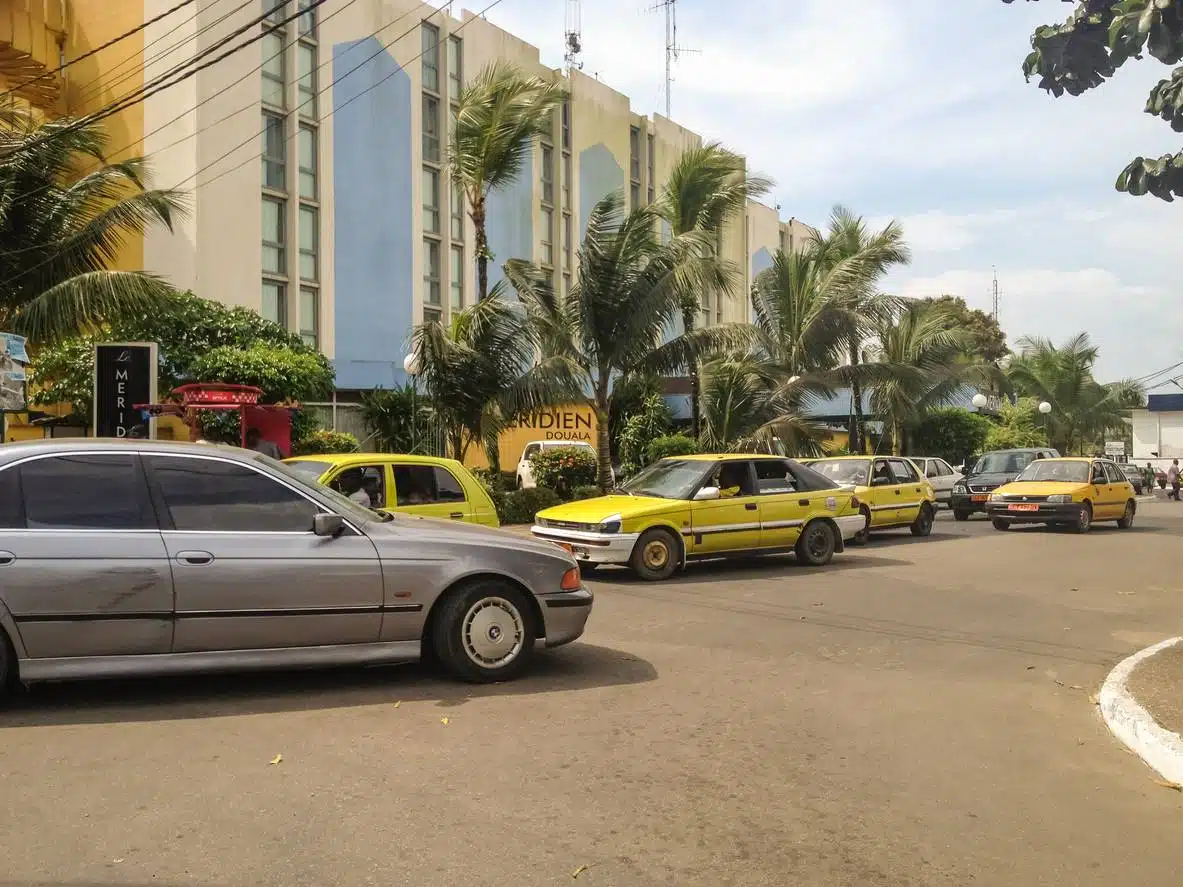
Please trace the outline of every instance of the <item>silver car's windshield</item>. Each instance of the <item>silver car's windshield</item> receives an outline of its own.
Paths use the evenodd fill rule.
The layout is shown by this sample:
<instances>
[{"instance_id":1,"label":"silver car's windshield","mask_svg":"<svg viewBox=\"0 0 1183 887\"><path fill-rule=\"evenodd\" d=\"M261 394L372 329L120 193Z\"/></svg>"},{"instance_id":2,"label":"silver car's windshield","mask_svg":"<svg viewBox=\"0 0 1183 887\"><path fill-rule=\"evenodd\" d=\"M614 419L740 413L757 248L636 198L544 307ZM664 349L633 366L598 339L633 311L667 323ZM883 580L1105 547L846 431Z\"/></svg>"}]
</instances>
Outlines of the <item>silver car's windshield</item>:
<instances>
[{"instance_id":1,"label":"silver car's windshield","mask_svg":"<svg viewBox=\"0 0 1183 887\"><path fill-rule=\"evenodd\" d=\"M663 459L650 465L622 485L621 489L631 495L646 496L668 499L688 499L697 490L707 469L707 465L700 461L673 459Z\"/></svg>"},{"instance_id":2,"label":"silver car's windshield","mask_svg":"<svg viewBox=\"0 0 1183 887\"><path fill-rule=\"evenodd\" d=\"M317 483L315 479L309 480L303 473L292 470L293 464L282 463L267 456L260 454L255 458L305 487L313 487L319 495L330 500L342 515L362 521L385 520L388 516L380 512L361 505L327 486Z\"/></svg>"},{"instance_id":3,"label":"silver car's windshield","mask_svg":"<svg viewBox=\"0 0 1183 887\"><path fill-rule=\"evenodd\" d=\"M814 462L808 467L830 480L839 484L846 484L865 485L868 480L868 460L859 458L853 459L837 459Z\"/></svg>"}]
</instances>

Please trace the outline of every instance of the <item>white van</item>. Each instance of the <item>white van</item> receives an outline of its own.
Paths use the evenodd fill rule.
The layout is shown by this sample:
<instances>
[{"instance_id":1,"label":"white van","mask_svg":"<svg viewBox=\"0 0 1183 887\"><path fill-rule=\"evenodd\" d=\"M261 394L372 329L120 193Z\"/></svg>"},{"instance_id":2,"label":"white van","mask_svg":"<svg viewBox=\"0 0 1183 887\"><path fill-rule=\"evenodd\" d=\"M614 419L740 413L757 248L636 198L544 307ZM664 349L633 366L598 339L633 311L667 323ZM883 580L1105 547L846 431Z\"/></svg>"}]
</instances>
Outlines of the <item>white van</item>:
<instances>
[{"instance_id":1,"label":"white van","mask_svg":"<svg viewBox=\"0 0 1183 887\"><path fill-rule=\"evenodd\" d=\"M534 455L544 449L569 448L587 449L595 457L595 450L589 443L582 441L554 440L547 440L543 441L532 441L526 445L520 457L516 472L516 485L518 489L527 489L534 488L536 484L530 459ZM613 471L613 481L616 475Z\"/></svg>"}]
</instances>

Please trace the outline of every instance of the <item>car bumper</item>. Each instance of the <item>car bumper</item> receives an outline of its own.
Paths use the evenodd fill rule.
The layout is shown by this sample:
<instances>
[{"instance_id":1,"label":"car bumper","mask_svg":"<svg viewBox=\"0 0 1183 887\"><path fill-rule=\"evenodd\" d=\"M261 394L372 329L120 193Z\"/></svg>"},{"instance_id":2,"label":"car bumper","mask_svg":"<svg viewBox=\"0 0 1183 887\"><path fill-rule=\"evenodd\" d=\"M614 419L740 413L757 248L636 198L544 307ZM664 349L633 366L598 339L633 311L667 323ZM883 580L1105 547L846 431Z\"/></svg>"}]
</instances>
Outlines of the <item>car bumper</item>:
<instances>
[{"instance_id":1,"label":"car bumper","mask_svg":"<svg viewBox=\"0 0 1183 887\"><path fill-rule=\"evenodd\" d=\"M992 518L1000 518L1015 523L1075 522L1080 510L1080 505L1071 503L1065 504L1055 504L1039 503L1037 511L1010 511L1008 503L988 503L986 513Z\"/></svg>"},{"instance_id":2,"label":"car bumper","mask_svg":"<svg viewBox=\"0 0 1183 887\"><path fill-rule=\"evenodd\" d=\"M612 534L545 528L534 526L531 530L532 535L538 539L555 543L568 550L580 563L607 564L627 564L639 535L635 533L622 533Z\"/></svg>"},{"instance_id":3,"label":"car bumper","mask_svg":"<svg viewBox=\"0 0 1183 887\"><path fill-rule=\"evenodd\" d=\"M980 501L973 501L973 494L961 494L951 493L948 502L950 508L955 511L970 512L985 512L987 504L986 500ZM984 496L989 494L977 494Z\"/></svg>"},{"instance_id":4,"label":"car bumper","mask_svg":"<svg viewBox=\"0 0 1183 887\"><path fill-rule=\"evenodd\" d=\"M844 541L849 541L864 529L866 525L866 517L862 514L843 516L834 518L834 522L838 527Z\"/></svg>"},{"instance_id":5,"label":"car bumper","mask_svg":"<svg viewBox=\"0 0 1183 887\"><path fill-rule=\"evenodd\" d=\"M545 646L550 648L567 644L579 638L583 633L592 608L594 596L588 588L582 587L579 591L541 596L540 600L545 626Z\"/></svg>"}]
</instances>

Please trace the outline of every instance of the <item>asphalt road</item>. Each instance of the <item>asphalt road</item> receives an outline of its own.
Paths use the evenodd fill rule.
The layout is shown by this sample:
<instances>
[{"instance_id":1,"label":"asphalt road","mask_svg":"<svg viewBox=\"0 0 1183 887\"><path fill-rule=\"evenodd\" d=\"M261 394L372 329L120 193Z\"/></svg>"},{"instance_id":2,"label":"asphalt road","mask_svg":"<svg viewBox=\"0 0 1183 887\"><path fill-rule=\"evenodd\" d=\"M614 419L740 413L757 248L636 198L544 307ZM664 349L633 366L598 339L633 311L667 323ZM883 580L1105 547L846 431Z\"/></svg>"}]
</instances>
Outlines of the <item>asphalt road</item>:
<instances>
[{"instance_id":1,"label":"asphalt road","mask_svg":"<svg viewBox=\"0 0 1183 887\"><path fill-rule=\"evenodd\" d=\"M1157 784L1152 773L1111 738L1090 701L1112 664L1136 649L1179 632L1183 623L1178 564L1183 505L1145 505L1132 531L1099 527L1085 537L1034 529L997 533L981 520L959 525L943 515L929 540L892 533L818 571L798 568L788 560L698 565L676 581L648 585L606 572L593 583L599 598L585 642L543 656L535 676L511 685L473 689L408 668L37 688L0 716L0 884L81 885L544 885L645 885L1157 885L1178 883L1183 795Z\"/></svg>"}]
</instances>

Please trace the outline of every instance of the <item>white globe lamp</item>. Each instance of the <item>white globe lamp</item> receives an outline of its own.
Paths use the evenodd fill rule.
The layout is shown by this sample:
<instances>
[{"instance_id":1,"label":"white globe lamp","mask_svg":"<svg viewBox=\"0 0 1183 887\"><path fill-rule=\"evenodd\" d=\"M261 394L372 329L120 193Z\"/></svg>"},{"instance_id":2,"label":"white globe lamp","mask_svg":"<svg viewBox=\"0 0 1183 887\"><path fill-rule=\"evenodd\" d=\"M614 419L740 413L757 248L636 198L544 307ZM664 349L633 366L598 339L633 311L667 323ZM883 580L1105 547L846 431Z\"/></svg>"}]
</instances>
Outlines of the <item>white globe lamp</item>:
<instances>
[{"instance_id":1,"label":"white globe lamp","mask_svg":"<svg viewBox=\"0 0 1183 887\"><path fill-rule=\"evenodd\" d=\"M1042 401L1038 406L1038 410L1041 414L1045 415L1049 414L1052 410L1052 405L1046 401Z\"/></svg>"},{"instance_id":2,"label":"white globe lamp","mask_svg":"<svg viewBox=\"0 0 1183 887\"><path fill-rule=\"evenodd\" d=\"M978 409L984 408L988 402L988 398L983 394L979 392L973 396L972 401L973 406Z\"/></svg>"},{"instance_id":3,"label":"white globe lamp","mask_svg":"<svg viewBox=\"0 0 1183 887\"><path fill-rule=\"evenodd\" d=\"M404 371L411 376L417 376L421 368L420 362L416 353L410 353L405 356L403 362Z\"/></svg>"}]
</instances>

